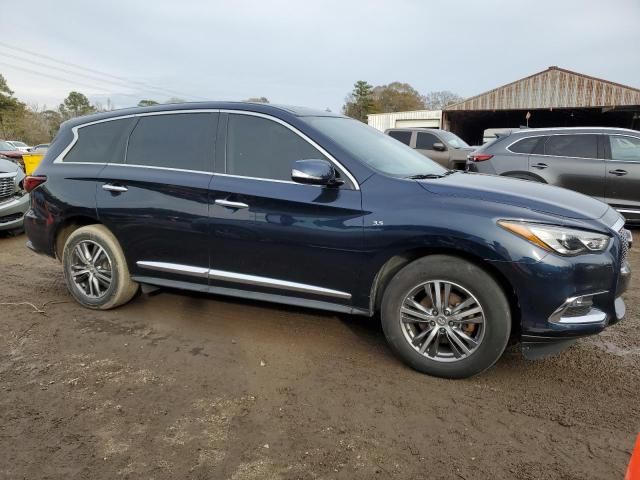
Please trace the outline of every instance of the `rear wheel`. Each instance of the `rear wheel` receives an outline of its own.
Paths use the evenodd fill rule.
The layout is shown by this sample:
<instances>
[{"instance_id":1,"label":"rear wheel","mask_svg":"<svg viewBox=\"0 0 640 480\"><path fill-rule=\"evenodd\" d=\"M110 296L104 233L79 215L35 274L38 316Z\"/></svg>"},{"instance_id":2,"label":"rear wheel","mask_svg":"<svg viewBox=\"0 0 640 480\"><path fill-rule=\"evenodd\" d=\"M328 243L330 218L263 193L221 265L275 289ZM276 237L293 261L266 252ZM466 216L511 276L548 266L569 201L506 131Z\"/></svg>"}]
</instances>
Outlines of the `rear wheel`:
<instances>
[{"instance_id":1,"label":"rear wheel","mask_svg":"<svg viewBox=\"0 0 640 480\"><path fill-rule=\"evenodd\" d=\"M75 230L68 238L64 247L62 260L65 280L68 289L74 298L85 307L104 310L114 308L128 302L136 293L139 285L131 280L124 255L116 239L110 231L102 225L89 225Z\"/></svg>"},{"instance_id":2,"label":"rear wheel","mask_svg":"<svg viewBox=\"0 0 640 480\"><path fill-rule=\"evenodd\" d=\"M465 378L479 373L493 365L503 353L510 335L511 321L509 304L501 288L489 274L474 264L456 257L443 255L433 255L415 261L404 268L394 277L384 294L381 312L383 329L391 347L398 356L414 369L435 376L451 378Z\"/></svg>"}]
</instances>

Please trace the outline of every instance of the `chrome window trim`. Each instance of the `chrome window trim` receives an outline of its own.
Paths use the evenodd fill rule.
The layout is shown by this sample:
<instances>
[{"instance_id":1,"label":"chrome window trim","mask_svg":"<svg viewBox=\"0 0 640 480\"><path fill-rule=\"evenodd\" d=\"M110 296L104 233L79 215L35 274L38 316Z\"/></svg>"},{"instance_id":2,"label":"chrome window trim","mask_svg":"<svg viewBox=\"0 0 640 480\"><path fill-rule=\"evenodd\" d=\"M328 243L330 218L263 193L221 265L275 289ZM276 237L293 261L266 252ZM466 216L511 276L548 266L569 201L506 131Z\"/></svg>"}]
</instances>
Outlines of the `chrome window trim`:
<instances>
[{"instance_id":1,"label":"chrome window trim","mask_svg":"<svg viewBox=\"0 0 640 480\"><path fill-rule=\"evenodd\" d=\"M107 118L85 123L72 127L73 139L65 149L54 159L53 164L78 164L101 165L114 165L144 168L151 168L221 175L239 178L243 178L294 184L303 185L296 182L283 180L267 179L256 177L246 177L224 173L224 174L206 171L205 172L169 167L160 167L144 165L126 164L113 164L101 162L64 162L64 158L77 142L79 137L78 130L91 125L130 118L163 115L193 113L216 113L239 114L260 117L274 121L284 126L302 138L328 158L335 167L347 177L352 184L355 190L360 190L359 185L354 176L337 160L322 147L302 132L288 123L274 116L267 114L245 110L221 109L184 109L182 110L176 110L152 112L146 112Z\"/></svg>"},{"instance_id":2,"label":"chrome window trim","mask_svg":"<svg viewBox=\"0 0 640 480\"><path fill-rule=\"evenodd\" d=\"M349 299L353 296L349 293L307 284L259 276L186 265L152 261L137 261L136 264L143 268L164 272L183 274L196 277L227 281L243 284L301 292L327 296L345 299Z\"/></svg>"},{"instance_id":3,"label":"chrome window trim","mask_svg":"<svg viewBox=\"0 0 640 480\"><path fill-rule=\"evenodd\" d=\"M308 143L323 154L340 172L347 177L355 190L360 190L359 185L355 178L346 168L321 146L305 134L285 121L267 114L256 112L241 110L220 109L220 113L235 114L253 116L264 118L278 123L287 128L299 136ZM259 177L243 177L246 178L254 178L264 180L272 180ZM284 180L278 180L282 182L289 182ZM231 174L227 174L225 175L234 176ZM298 182L290 182L294 184Z\"/></svg>"},{"instance_id":4,"label":"chrome window trim","mask_svg":"<svg viewBox=\"0 0 640 480\"><path fill-rule=\"evenodd\" d=\"M318 185L314 185L304 184L292 181L287 180L269 179L258 177L252 177L237 175L222 173L214 173L213 176L220 176L224 177L237 178L249 180L254 180L266 182L271 182L287 184L291 184L303 186L322 187Z\"/></svg>"},{"instance_id":5,"label":"chrome window trim","mask_svg":"<svg viewBox=\"0 0 640 480\"><path fill-rule=\"evenodd\" d=\"M148 116L172 114L191 113L215 113L221 111L218 109L186 109L184 110L161 111L155 112L147 112L132 114L116 116L80 124L72 127L73 138L69 145L54 159L53 163L58 164L62 163L69 164L82 164L105 165L110 164L103 162L64 162L63 160L66 155L77 142L78 140L78 130L85 127L107 122L131 118L135 118ZM113 164L116 165L125 165L123 164ZM143 165L139 166L148 167Z\"/></svg>"},{"instance_id":6,"label":"chrome window trim","mask_svg":"<svg viewBox=\"0 0 640 480\"><path fill-rule=\"evenodd\" d=\"M191 173L202 174L210 176L213 175L213 172L196 170L183 169L171 167L166 167L146 165L132 164L126 164L108 163L104 165L111 165L120 167L143 168L172 171L181 172Z\"/></svg>"},{"instance_id":7,"label":"chrome window trim","mask_svg":"<svg viewBox=\"0 0 640 480\"><path fill-rule=\"evenodd\" d=\"M533 153L525 153L515 152L509 149L511 146L520 141L531 138L547 137L556 136L579 135L605 135L601 133L589 132L577 132L575 133L568 133L544 134L524 136L517 139L505 147L505 151L506 150L515 155L523 155L541 157L568 158L576 159L593 160L600 160L604 161L606 159L602 159L591 157L576 157L572 156L552 155Z\"/></svg>"}]
</instances>

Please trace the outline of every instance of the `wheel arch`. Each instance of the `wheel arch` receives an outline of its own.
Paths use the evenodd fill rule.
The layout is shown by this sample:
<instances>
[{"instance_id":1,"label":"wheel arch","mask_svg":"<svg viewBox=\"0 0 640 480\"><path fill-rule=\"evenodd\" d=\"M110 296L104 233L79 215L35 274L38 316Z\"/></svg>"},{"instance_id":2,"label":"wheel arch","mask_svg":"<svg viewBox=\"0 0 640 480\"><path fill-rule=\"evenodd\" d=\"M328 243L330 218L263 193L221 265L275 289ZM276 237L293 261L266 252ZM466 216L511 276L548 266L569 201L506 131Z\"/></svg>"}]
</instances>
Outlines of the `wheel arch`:
<instances>
[{"instance_id":1,"label":"wheel arch","mask_svg":"<svg viewBox=\"0 0 640 480\"><path fill-rule=\"evenodd\" d=\"M98 224L102 224L100 221L93 217L84 215L75 215L65 219L65 220L59 223L53 234L54 242L54 252L57 260L61 261L64 245L71 234L76 230L84 226Z\"/></svg>"},{"instance_id":2,"label":"wheel arch","mask_svg":"<svg viewBox=\"0 0 640 480\"><path fill-rule=\"evenodd\" d=\"M374 314L380 310L383 295L394 276L404 267L415 260L433 255L450 255L470 262L487 272L496 281L503 291L509 303L512 321L512 338L519 337L521 318L520 309L517 295L507 278L494 266L480 257L465 251L443 248L416 248L395 255L387 260L375 276L370 293L370 314Z\"/></svg>"},{"instance_id":3,"label":"wheel arch","mask_svg":"<svg viewBox=\"0 0 640 480\"><path fill-rule=\"evenodd\" d=\"M545 179L534 173L527 171L509 171L500 174L500 176L515 178L539 182L542 183L547 183Z\"/></svg>"}]
</instances>

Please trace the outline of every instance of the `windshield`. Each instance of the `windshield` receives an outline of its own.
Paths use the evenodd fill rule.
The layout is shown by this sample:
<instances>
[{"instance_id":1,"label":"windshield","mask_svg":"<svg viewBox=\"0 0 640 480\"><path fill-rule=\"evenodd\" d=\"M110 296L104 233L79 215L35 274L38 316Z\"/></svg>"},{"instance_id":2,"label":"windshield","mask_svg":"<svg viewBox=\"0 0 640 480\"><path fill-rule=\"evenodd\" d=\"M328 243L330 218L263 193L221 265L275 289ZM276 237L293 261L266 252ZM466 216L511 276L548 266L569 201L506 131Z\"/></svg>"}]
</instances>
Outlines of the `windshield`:
<instances>
[{"instance_id":1,"label":"windshield","mask_svg":"<svg viewBox=\"0 0 640 480\"><path fill-rule=\"evenodd\" d=\"M470 147L467 143L459 137L453 133L444 130L440 130L439 133L442 138L446 141L449 146L455 149L464 148Z\"/></svg>"},{"instance_id":2,"label":"windshield","mask_svg":"<svg viewBox=\"0 0 640 480\"><path fill-rule=\"evenodd\" d=\"M19 147L26 147L28 146L24 143L19 141L13 141L11 142L14 146Z\"/></svg>"},{"instance_id":3,"label":"windshield","mask_svg":"<svg viewBox=\"0 0 640 480\"><path fill-rule=\"evenodd\" d=\"M0 151L12 151L17 150L14 146L5 141L0 141Z\"/></svg>"},{"instance_id":4,"label":"windshield","mask_svg":"<svg viewBox=\"0 0 640 480\"><path fill-rule=\"evenodd\" d=\"M442 175L447 171L443 167L400 142L385 134L356 120L340 117L306 117L305 121L321 132L335 141L358 160L376 170L389 175L403 177L419 175Z\"/></svg>"}]
</instances>

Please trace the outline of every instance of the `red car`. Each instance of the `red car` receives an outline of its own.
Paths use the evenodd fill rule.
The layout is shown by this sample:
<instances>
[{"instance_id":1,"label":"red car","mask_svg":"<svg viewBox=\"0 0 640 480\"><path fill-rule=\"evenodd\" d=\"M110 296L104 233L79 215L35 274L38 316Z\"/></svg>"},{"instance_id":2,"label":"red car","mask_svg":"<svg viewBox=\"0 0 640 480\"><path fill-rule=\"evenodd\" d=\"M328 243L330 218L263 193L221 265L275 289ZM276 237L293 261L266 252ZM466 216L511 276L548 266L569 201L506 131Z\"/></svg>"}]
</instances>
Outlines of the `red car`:
<instances>
[{"instance_id":1,"label":"red car","mask_svg":"<svg viewBox=\"0 0 640 480\"><path fill-rule=\"evenodd\" d=\"M24 171L23 152L19 150L15 147L4 140L0 140L0 156L8 157L10 159L16 162L21 165Z\"/></svg>"}]
</instances>

